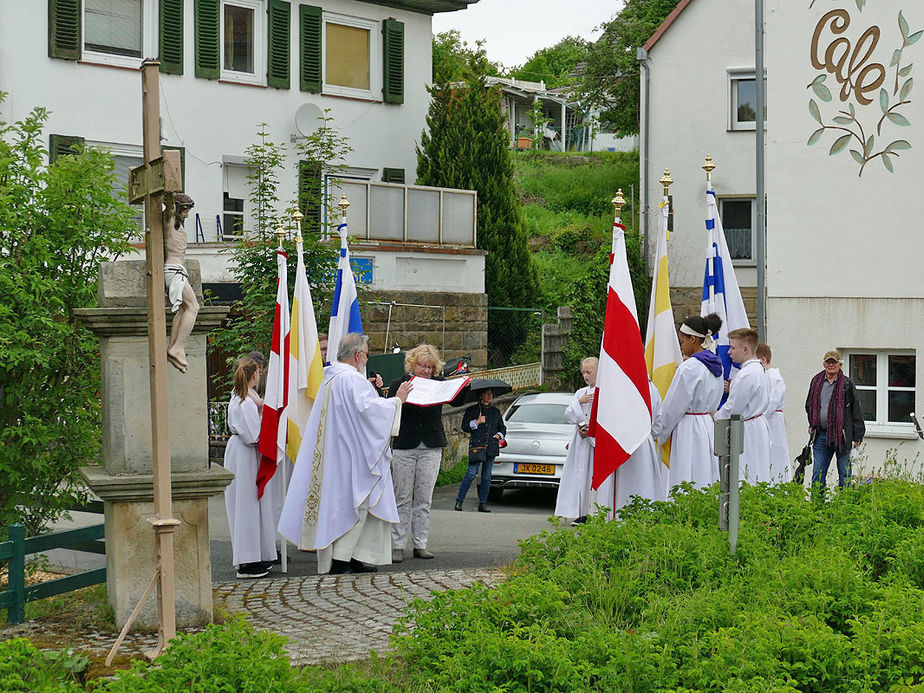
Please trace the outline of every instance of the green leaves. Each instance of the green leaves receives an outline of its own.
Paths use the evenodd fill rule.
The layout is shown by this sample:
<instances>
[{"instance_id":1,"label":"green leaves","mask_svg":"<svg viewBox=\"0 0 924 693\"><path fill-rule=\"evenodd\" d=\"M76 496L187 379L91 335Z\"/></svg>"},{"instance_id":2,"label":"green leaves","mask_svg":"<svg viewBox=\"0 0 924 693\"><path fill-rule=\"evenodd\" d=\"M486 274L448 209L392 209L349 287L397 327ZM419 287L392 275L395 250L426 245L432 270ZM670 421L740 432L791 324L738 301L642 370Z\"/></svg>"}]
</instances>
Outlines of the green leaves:
<instances>
[{"instance_id":1,"label":"green leaves","mask_svg":"<svg viewBox=\"0 0 924 693\"><path fill-rule=\"evenodd\" d=\"M906 127L910 126L910 123L906 117L900 114L895 112L891 112L886 115L887 119L894 124L901 127Z\"/></svg>"},{"instance_id":2,"label":"green leaves","mask_svg":"<svg viewBox=\"0 0 924 693\"><path fill-rule=\"evenodd\" d=\"M808 106L810 115L820 124L822 124L822 120L819 108L816 102L810 98Z\"/></svg>"},{"instance_id":3,"label":"green leaves","mask_svg":"<svg viewBox=\"0 0 924 693\"><path fill-rule=\"evenodd\" d=\"M850 141L852 137L849 133L836 139L832 145L829 151L829 155L833 156L839 153L846 148Z\"/></svg>"},{"instance_id":4,"label":"green leaves","mask_svg":"<svg viewBox=\"0 0 924 693\"><path fill-rule=\"evenodd\" d=\"M815 144L820 140L826 129L822 127L813 132L807 142L807 146L811 146Z\"/></svg>"},{"instance_id":5,"label":"green leaves","mask_svg":"<svg viewBox=\"0 0 924 693\"><path fill-rule=\"evenodd\" d=\"M879 93L879 99L880 107L883 113L887 113L889 108L889 97L888 93L886 89L882 88Z\"/></svg>"},{"instance_id":6,"label":"green leaves","mask_svg":"<svg viewBox=\"0 0 924 693\"><path fill-rule=\"evenodd\" d=\"M823 74L819 74L810 85L816 96L824 102L830 102L832 99L832 95L828 87L824 83L827 75Z\"/></svg>"},{"instance_id":7,"label":"green leaves","mask_svg":"<svg viewBox=\"0 0 924 693\"><path fill-rule=\"evenodd\" d=\"M913 87L914 82L913 78L909 78L902 86L899 93L899 100L903 101L907 100Z\"/></svg>"}]
</instances>

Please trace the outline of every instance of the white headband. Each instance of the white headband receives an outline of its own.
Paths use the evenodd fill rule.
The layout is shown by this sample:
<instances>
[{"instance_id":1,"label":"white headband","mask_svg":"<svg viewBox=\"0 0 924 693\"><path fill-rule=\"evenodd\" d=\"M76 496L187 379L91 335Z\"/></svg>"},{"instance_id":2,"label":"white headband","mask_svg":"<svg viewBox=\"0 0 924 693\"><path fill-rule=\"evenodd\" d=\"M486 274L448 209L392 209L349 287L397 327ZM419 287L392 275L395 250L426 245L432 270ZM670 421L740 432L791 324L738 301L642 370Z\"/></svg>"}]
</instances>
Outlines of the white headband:
<instances>
[{"instance_id":1,"label":"white headband","mask_svg":"<svg viewBox=\"0 0 924 693\"><path fill-rule=\"evenodd\" d=\"M683 322L679 330L680 332L689 336L694 336L702 339L703 347L708 350L714 352L715 345L712 336L712 332L707 330L706 334L699 333Z\"/></svg>"}]
</instances>

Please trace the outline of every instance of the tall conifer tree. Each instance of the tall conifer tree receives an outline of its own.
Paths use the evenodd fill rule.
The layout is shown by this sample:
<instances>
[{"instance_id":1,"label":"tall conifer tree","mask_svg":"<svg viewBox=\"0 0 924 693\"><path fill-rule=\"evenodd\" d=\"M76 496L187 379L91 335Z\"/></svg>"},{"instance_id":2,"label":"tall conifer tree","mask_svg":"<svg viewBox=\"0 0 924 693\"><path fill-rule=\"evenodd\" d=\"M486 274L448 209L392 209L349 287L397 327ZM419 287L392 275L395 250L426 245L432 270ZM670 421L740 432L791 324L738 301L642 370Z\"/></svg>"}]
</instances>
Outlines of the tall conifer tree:
<instances>
[{"instance_id":1,"label":"tall conifer tree","mask_svg":"<svg viewBox=\"0 0 924 693\"><path fill-rule=\"evenodd\" d=\"M478 194L477 247L487 251L485 280L489 306L504 307L533 307L538 294L538 273L528 252L527 235L513 178L514 171L499 89L486 87L483 77L460 86L431 89L432 100L427 118L427 129L422 134L418 154L417 180L420 185L476 190ZM505 357L510 355L525 337L527 314L495 311L489 315L488 335L489 349L494 355Z\"/></svg>"}]
</instances>

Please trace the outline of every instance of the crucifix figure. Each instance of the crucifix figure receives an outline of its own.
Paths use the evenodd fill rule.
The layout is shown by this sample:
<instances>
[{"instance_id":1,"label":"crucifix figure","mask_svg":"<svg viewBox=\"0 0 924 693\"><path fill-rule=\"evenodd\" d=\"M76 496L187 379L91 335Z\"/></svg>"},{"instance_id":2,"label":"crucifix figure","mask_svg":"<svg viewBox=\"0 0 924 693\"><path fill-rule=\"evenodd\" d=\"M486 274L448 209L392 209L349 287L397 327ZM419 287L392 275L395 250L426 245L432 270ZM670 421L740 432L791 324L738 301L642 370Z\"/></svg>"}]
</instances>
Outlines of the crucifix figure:
<instances>
[{"instance_id":1,"label":"crucifix figure","mask_svg":"<svg viewBox=\"0 0 924 693\"><path fill-rule=\"evenodd\" d=\"M165 287L174 316L171 328L170 342L167 348L167 361L182 373L187 372L186 344L194 326L199 309L195 293L189 282L189 274L183 263L188 241L183 223L194 205L193 199L183 193L177 193L173 196L173 209L170 209L168 194L167 223L164 230L164 273Z\"/></svg>"}]
</instances>

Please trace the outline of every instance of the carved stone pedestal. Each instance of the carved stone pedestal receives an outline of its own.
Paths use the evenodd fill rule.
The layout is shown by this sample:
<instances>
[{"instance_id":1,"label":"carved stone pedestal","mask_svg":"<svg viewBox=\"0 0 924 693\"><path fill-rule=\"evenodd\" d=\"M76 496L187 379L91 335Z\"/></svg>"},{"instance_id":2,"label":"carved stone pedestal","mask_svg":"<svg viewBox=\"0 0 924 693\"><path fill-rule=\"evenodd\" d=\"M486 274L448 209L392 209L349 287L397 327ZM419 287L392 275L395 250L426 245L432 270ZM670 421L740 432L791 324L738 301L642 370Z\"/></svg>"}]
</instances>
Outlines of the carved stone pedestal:
<instances>
[{"instance_id":1,"label":"carved stone pedestal","mask_svg":"<svg viewBox=\"0 0 924 693\"><path fill-rule=\"evenodd\" d=\"M107 556L107 588L117 627L122 628L155 573L155 531L147 519L153 516L153 488L149 369L144 262L122 261L101 266L98 308L79 310L81 318L100 339L102 378L103 466L80 469L90 488L104 501ZM227 313L227 308L202 306L187 346L188 372L183 374L169 367L169 426L174 517L180 521L175 537L177 628L203 625L212 621L212 601L208 514L208 497L222 492L234 476L221 467L209 468L208 409L206 379L206 333L218 325ZM157 629L156 598L150 597L141 612L134 628ZM190 261L187 268L201 306L201 283L198 262Z\"/></svg>"}]
</instances>

